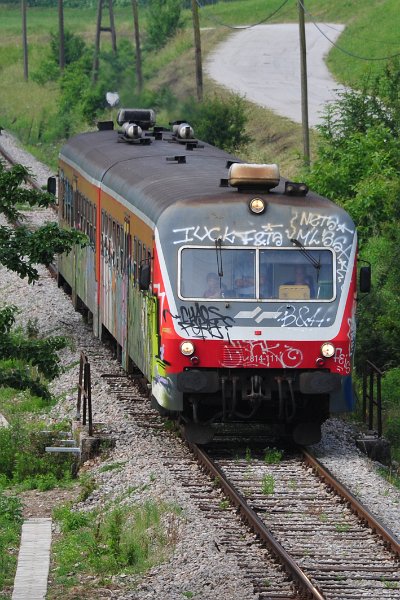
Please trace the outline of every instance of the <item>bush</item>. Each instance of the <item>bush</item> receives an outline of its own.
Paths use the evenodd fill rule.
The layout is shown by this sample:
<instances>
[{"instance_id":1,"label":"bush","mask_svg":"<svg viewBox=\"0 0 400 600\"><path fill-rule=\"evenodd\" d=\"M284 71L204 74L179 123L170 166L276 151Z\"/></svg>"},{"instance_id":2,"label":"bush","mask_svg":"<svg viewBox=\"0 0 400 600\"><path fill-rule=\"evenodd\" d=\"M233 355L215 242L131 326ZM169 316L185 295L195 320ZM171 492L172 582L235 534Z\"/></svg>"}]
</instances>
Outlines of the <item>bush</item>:
<instances>
[{"instance_id":1,"label":"bush","mask_svg":"<svg viewBox=\"0 0 400 600\"><path fill-rule=\"evenodd\" d=\"M182 112L184 118L188 120L194 129L196 137L229 152L236 152L251 140L245 132L245 127L247 120L246 109L244 99L237 95L230 95L226 98L216 95L205 98L203 103L196 103L192 100L184 104Z\"/></svg>"},{"instance_id":2,"label":"bush","mask_svg":"<svg viewBox=\"0 0 400 600\"><path fill-rule=\"evenodd\" d=\"M158 49L164 46L169 38L173 36L180 26L181 4L181 0L149 0L149 6L147 18L147 40L148 46L152 49Z\"/></svg>"},{"instance_id":3,"label":"bush","mask_svg":"<svg viewBox=\"0 0 400 600\"><path fill-rule=\"evenodd\" d=\"M51 489L61 482L71 479L72 468L75 459L69 454L47 454L44 447L52 442L52 436L47 434L44 436L39 429L39 425L23 425L17 422L6 428L0 428L0 472L7 480L9 484L22 484L23 489L38 489L42 491Z\"/></svg>"}]
</instances>

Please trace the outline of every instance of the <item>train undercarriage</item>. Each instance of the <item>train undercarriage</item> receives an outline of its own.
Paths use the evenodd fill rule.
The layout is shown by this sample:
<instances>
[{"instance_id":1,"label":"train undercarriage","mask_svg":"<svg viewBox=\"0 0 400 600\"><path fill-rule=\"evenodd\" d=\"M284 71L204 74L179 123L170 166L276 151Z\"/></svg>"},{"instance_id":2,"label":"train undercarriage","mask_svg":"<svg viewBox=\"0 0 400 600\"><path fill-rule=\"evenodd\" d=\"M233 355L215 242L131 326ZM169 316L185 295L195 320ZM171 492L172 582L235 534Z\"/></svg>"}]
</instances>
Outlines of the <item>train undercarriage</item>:
<instances>
[{"instance_id":1,"label":"train undercarriage","mask_svg":"<svg viewBox=\"0 0 400 600\"><path fill-rule=\"evenodd\" d=\"M340 376L322 370L310 371L275 369L268 370L252 369L211 370L189 369L178 375L178 389L183 392L183 411L181 416L185 424L186 435L194 442L205 443L211 439L217 426L222 423L257 423L272 427L296 443L306 445L319 442L321 435L321 424L329 417L330 401L330 392L334 392L340 385Z\"/></svg>"}]
</instances>

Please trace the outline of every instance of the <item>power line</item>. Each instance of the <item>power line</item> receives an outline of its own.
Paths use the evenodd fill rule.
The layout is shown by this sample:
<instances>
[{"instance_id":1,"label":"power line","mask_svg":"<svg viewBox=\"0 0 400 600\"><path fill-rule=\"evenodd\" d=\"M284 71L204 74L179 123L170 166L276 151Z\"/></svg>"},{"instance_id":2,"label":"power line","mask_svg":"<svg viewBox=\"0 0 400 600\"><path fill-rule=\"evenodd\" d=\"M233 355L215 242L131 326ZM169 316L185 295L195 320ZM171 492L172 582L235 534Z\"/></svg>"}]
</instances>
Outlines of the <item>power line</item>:
<instances>
[{"instance_id":1,"label":"power line","mask_svg":"<svg viewBox=\"0 0 400 600\"><path fill-rule=\"evenodd\" d=\"M244 30L253 28L258 25L260 25L271 19L274 16L287 4L289 0L284 0L282 4L274 11L266 17L258 22L251 25L245 26L232 26L221 21L218 18L212 17L208 15L204 15L206 19L207 19L219 25L227 28L233 30ZM197 4L200 9L205 8L205 6L201 4L199 0L195 0Z\"/></svg>"},{"instance_id":2,"label":"power line","mask_svg":"<svg viewBox=\"0 0 400 600\"><path fill-rule=\"evenodd\" d=\"M324 27L331 29L334 31L341 33L343 32L343 28L339 29L338 27L334 27L334 26L327 23L324 23ZM398 41L386 40L385 41L385 45L394 45L398 46ZM372 37L368 36L368 40L371 41L381 44L383 40L379 40L375 38L370 38ZM361 36L356 33L355 32L354 36L359 38L359 40Z\"/></svg>"},{"instance_id":3,"label":"power line","mask_svg":"<svg viewBox=\"0 0 400 600\"><path fill-rule=\"evenodd\" d=\"M300 5L302 6L304 11L311 20L318 31L327 39L329 43L340 51L354 58L367 61L386 61L396 57L400 56L400 52L388 56L380 57L366 57L355 54L343 48L334 42L324 33L315 20L313 16L304 6L302 0L299 0Z\"/></svg>"}]
</instances>

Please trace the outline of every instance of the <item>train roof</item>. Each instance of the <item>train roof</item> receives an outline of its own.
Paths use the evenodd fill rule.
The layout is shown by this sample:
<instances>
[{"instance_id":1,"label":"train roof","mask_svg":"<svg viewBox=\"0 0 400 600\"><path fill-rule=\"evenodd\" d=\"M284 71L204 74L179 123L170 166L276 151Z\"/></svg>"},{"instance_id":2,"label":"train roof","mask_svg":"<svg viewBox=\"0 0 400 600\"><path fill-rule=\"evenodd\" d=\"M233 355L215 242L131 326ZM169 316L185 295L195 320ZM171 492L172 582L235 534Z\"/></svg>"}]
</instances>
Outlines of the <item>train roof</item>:
<instances>
[{"instance_id":1,"label":"train roof","mask_svg":"<svg viewBox=\"0 0 400 600\"><path fill-rule=\"evenodd\" d=\"M237 157L201 141L197 147L189 148L190 144L176 142L171 133L164 132L161 140L149 136L150 143L128 143L121 140L121 136L116 130L105 130L80 134L70 139L61 149L60 158L88 180L117 196L138 209L150 221L155 224L166 209L175 204L181 205L181 201L190 202L226 201L235 202L244 200L243 194L234 189L219 186L222 179L227 177L227 161L242 162ZM304 207L319 207L334 210L336 214L345 211L327 199L311 192L303 197L286 196L284 191L285 179L281 178L279 186L267 193L269 202L276 202ZM267 192L258 190L254 190L247 195L253 197Z\"/></svg>"}]
</instances>

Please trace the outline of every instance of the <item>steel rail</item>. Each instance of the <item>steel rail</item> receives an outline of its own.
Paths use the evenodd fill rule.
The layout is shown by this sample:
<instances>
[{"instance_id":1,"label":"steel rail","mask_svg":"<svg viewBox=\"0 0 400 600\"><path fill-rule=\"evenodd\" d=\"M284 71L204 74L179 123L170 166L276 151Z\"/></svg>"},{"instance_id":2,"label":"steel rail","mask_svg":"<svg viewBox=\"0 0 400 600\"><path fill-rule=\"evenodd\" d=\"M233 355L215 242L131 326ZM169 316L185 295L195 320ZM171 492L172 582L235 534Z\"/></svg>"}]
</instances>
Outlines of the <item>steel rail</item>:
<instances>
[{"instance_id":1,"label":"steel rail","mask_svg":"<svg viewBox=\"0 0 400 600\"><path fill-rule=\"evenodd\" d=\"M345 486L338 481L330 471L319 462L315 456L311 454L308 450L302 449L305 462L310 466L325 483L339 495L347 501L352 509L362 520L367 522L370 528L376 532L391 548L400 558L400 544L393 533L388 529L364 506L360 502Z\"/></svg>"},{"instance_id":2,"label":"steel rail","mask_svg":"<svg viewBox=\"0 0 400 600\"><path fill-rule=\"evenodd\" d=\"M288 574L293 578L306 594L310 598L317 600L325 600L325 598L317 588L313 585L308 577L273 535L258 516L253 509L250 508L244 498L227 479L223 472L213 461L204 450L194 444L187 442L189 448L201 464L211 475L217 479L218 483L224 492L238 509L243 519L248 523L251 528L268 547L283 565Z\"/></svg>"}]
</instances>

